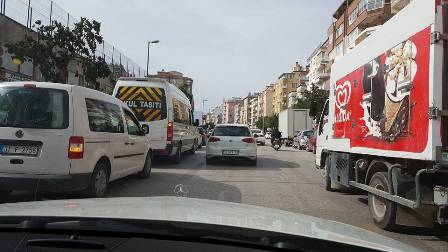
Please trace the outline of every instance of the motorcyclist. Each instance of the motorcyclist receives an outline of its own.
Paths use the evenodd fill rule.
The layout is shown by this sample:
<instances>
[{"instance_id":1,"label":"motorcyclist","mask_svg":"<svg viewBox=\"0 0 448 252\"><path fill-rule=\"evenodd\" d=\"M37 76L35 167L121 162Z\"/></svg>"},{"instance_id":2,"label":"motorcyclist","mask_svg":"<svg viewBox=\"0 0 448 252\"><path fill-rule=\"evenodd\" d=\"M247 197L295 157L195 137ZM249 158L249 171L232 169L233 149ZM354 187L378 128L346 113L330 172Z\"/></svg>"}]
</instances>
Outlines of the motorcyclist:
<instances>
[{"instance_id":1,"label":"motorcyclist","mask_svg":"<svg viewBox=\"0 0 448 252\"><path fill-rule=\"evenodd\" d=\"M281 140L282 136L281 132L276 128L274 128L271 137L272 135L271 140L271 144L273 144L274 140Z\"/></svg>"}]
</instances>

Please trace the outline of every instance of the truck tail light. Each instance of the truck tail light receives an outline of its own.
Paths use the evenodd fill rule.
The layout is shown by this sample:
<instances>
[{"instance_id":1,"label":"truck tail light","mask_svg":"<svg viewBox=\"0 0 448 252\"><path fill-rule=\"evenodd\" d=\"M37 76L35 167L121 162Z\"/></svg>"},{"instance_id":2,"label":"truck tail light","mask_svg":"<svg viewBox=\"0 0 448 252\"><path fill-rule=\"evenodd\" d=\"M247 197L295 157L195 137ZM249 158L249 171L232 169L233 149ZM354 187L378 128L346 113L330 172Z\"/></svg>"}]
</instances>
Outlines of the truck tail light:
<instances>
[{"instance_id":1,"label":"truck tail light","mask_svg":"<svg viewBox=\"0 0 448 252\"><path fill-rule=\"evenodd\" d=\"M75 136L71 136L69 140L68 157L70 159L81 159L83 158L84 150L84 139L83 137Z\"/></svg>"},{"instance_id":2,"label":"truck tail light","mask_svg":"<svg viewBox=\"0 0 448 252\"><path fill-rule=\"evenodd\" d=\"M167 141L172 141L173 139L174 133L173 124L172 122L168 122L167 127Z\"/></svg>"},{"instance_id":3,"label":"truck tail light","mask_svg":"<svg viewBox=\"0 0 448 252\"><path fill-rule=\"evenodd\" d=\"M254 138L245 138L241 140L244 142L247 143L255 143L255 142Z\"/></svg>"},{"instance_id":4,"label":"truck tail light","mask_svg":"<svg viewBox=\"0 0 448 252\"><path fill-rule=\"evenodd\" d=\"M216 142L220 141L220 138L212 136L210 137L209 138L209 142Z\"/></svg>"}]
</instances>

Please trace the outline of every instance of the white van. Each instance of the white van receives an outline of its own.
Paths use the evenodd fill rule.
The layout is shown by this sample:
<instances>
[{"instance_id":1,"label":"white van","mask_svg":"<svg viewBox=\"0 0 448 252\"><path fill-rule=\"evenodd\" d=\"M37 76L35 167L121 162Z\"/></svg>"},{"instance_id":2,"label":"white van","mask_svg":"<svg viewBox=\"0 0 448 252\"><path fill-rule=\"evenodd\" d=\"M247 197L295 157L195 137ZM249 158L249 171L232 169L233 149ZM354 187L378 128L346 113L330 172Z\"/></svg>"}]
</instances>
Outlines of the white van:
<instances>
[{"instance_id":1,"label":"white van","mask_svg":"<svg viewBox=\"0 0 448 252\"><path fill-rule=\"evenodd\" d=\"M165 156L172 156L175 163L179 163L181 159L181 154L187 152L194 154L198 144L193 119L191 105L190 101L182 91L174 85L162 79L152 78L120 78L116 84L114 90L113 95L121 100L131 108L139 120L143 127L147 127L149 131L149 136L154 155Z\"/></svg>"},{"instance_id":2,"label":"white van","mask_svg":"<svg viewBox=\"0 0 448 252\"><path fill-rule=\"evenodd\" d=\"M100 197L104 195L108 182L138 172L143 177L149 177L151 170L151 151L149 142L135 116L127 106L119 100L102 92L82 87L63 84L32 82L12 82L10 83L0 83L0 187L1 197L7 197L12 190L31 190L49 192L85 191L89 196Z\"/></svg>"}]
</instances>

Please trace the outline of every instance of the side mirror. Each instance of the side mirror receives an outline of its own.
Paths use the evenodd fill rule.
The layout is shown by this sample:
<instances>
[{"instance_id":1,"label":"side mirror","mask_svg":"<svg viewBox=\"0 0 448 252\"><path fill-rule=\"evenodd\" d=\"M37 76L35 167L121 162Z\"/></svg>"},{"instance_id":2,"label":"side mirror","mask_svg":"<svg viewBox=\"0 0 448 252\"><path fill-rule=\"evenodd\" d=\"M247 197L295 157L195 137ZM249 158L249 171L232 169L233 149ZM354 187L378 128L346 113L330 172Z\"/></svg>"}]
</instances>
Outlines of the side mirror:
<instances>
[{"instance_id":1,"label":"side mirror","mask_svg":"<svg viewBox=\"0 0 448 252\"><path fill-rule=\"evenodd\" d=\"M315 101L311 101L309 111L309 115L310 117L314 117L317 116L317 102Z\"/></svg>"},{"instance_id":2,"label":"side mirror","mask_svg":"<svg viewBox=\"0 0 448 252\"><path fill-rule=\"evenodd\" d=\"M149 133L149 129L148 125L144 124L143 126L142 124L142 130L144 134L145 135Z\"/></svg>"},{"instance_id":3,"label":"side mirror","mask_svg":"<svg viewBox=\"0 0 448 252\"><path fill-rule=\"evenodd\" d=\"M193 126L198 127L199 125L199 119L195 119L194 124L193 122Z\"/></svg>"}]
</instances>

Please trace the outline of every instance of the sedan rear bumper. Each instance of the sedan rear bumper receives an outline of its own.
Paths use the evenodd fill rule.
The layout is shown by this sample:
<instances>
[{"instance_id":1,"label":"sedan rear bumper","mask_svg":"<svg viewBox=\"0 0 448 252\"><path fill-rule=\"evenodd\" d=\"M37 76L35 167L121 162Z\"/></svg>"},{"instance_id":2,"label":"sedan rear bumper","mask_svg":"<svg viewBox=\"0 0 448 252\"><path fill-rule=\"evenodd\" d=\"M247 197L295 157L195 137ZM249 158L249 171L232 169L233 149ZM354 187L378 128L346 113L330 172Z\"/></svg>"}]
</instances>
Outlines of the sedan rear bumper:
<instances>
[{"instance_id":1,"label":"sedan rear bumper","mask_svg":"<svg viewBox=\"0 0 448 252\"><path fill-rule=\"evenodd\" d=\"M206 157L209 158L221 157L230 158L236 158L234 159L241 158L245 158L253 160L257 160L257 152L256 148L244 149L236 149L240 152L239 153L238 155L223 155L223 149L219 148L213 148L208 146L210 145L207 145L206 153Z\"/></svg>"},{"instance_id":2,"label":"sedan rear bumper","mask_svg":"<svg viewBox=\"0 0 448 252\"><path fill-rule=\"evenodd\" d=\"M91 173L87 173L66 175L42 175L20 174L16 174L0 173L0 190L6 191L21 190L36 190L42 192L72 192L81 191L87 188L90 181Z\"/></svg>"}]
</instances>

